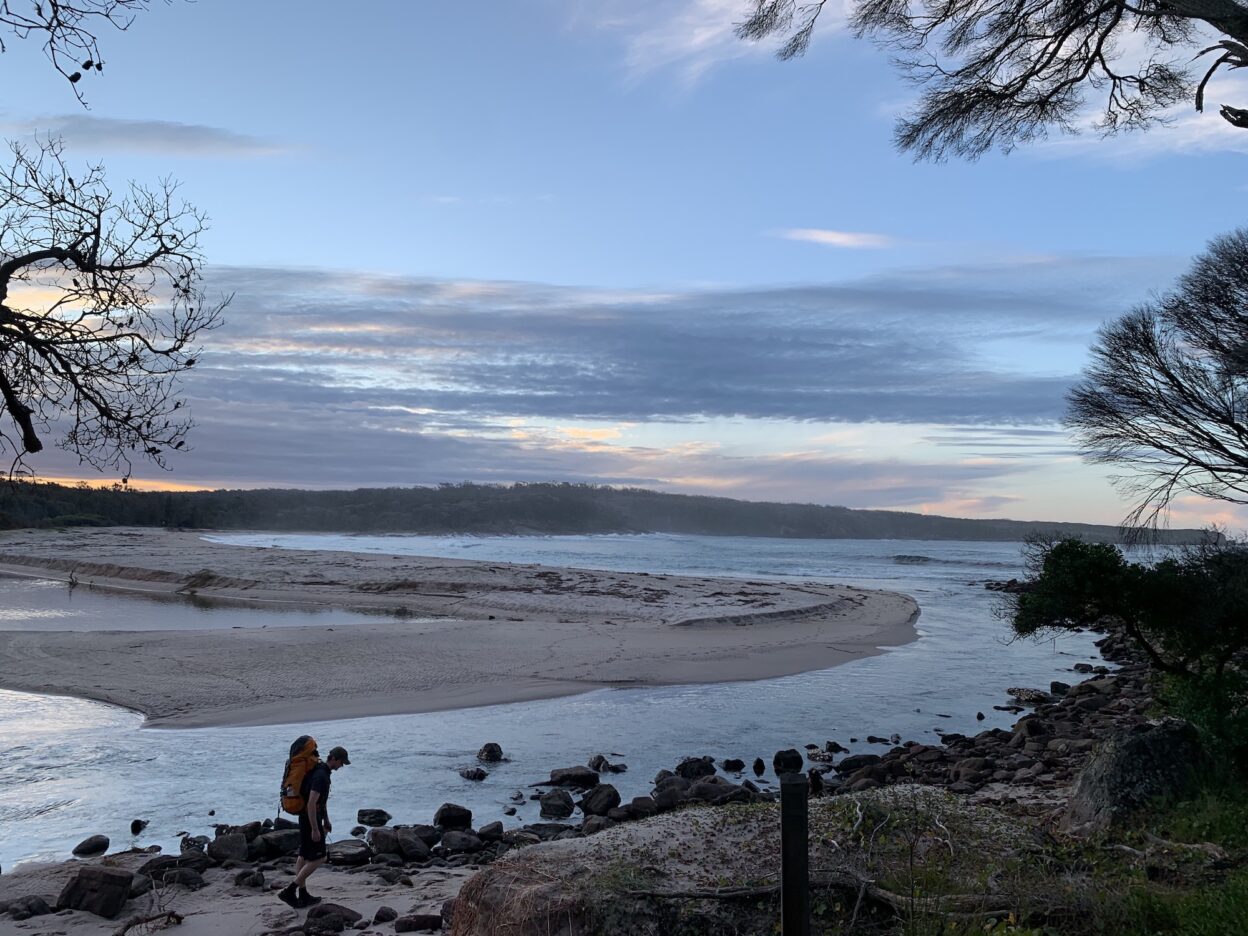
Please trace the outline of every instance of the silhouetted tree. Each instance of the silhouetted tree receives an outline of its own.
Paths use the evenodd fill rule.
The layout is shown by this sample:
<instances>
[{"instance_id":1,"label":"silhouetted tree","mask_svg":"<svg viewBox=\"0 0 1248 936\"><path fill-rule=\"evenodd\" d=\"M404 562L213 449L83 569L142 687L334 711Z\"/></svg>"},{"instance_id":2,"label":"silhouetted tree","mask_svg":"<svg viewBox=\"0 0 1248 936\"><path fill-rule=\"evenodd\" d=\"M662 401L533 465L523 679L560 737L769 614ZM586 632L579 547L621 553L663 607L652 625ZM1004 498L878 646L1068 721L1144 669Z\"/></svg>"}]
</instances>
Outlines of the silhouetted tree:
<instances>
[{"instance_id":1,"label":"silhouetted tree","mask_svg":"<svg viewBox=\"0 0 1248 936\"><path fill-rule=\"evenodd\" d=\"M228 298L210 304L202 294L199 237L205 226L205 216L177 198L177 185L167 180L153 191L131 183L122 194L113 193L100 166L90 167L76 180L67 169L59 140L45 140L30 148L12 144L13 160L0 171L0 449L12 453L16 467L25 455L43 449L41 434L55 424L62 446L93 467L129 470L135 453L161 464L167 450L182 448L189 422L176 395L176 377L195 363L197 335L216 326Z\"/></svg>"},{"instance_id":2,"label":"silhouetted tree","mask_svg":"<svg viewBox=\"0 0 1248 936\"><path fill-rule=\"evenodd\" d=\"M1205 86L1216 70L1248 66L1248 7L1236 0L857 0L849 23L860 37L870 37L893 51L905 75L924 89L914 113L898 122L896 143L919 158L977 157L995 146L1004 150L1044 135L1051 126L1074 131L1089 92L1101 97L1101 130L1137 129L1164 118L1170 106L1189 98L1203 111ZM738 26L737 34L748 41L781 36L780 59L803 55L828 0L753 0L748 18ZM1248 128L1248 109L1222 105L1221 116L1236 127ZM1187 70L1194 53L1213 59L1200 81ZM1198 44L1209 29L1225 37L1200 52Z\"/></svg>"},{"instance_id":3,"label":"silhouetted tree","mask_svg":"<svg viewBox=\"0 0 1248 936\"><path fill-rule=\"evenodd\" d=\"M1234 503L1248 503L1248 228L1214 239L1173 291L1139 307L1101 330L1082 379L1070 392L1067 424L1073 429L1085 457L1095 462L1131 469L1114 480L1138 500L1129 521L1134 525L1154 525L1178 493L1187 492Z\"/></svg>"}]
</instances>

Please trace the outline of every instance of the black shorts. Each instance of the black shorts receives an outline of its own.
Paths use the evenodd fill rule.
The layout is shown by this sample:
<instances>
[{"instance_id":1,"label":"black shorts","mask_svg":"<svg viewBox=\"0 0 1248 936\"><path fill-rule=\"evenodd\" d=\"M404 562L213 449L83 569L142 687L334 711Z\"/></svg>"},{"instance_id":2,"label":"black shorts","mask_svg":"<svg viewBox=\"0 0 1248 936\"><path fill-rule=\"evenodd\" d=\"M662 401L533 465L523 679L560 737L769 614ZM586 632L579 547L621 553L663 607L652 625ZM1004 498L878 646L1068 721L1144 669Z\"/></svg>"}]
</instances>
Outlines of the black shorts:
<instances>
[{"instance_id":1,"label":"black shorts","mask_svg":"<svg viewBox=\"0 0 1248 936\"><path fill-rule=\"evenodd\" d=\"M312 826L306 811L301 811L298 816L300 836L299 856L310 861L317 860L326 857L326 844L324 831L321 829L320 841L312 841Z\"/></svg>"}]
</instances>

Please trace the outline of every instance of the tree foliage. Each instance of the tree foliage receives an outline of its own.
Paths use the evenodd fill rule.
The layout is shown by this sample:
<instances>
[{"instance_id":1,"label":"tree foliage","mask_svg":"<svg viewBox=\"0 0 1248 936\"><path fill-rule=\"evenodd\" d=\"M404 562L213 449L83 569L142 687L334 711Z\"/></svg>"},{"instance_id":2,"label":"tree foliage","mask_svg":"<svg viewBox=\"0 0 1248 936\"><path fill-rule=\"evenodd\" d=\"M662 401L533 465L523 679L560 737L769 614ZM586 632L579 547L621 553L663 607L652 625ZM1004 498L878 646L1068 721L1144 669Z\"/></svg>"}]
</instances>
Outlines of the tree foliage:
<instances>
[{"instance_id":1,"label":"tree foliage","mask_svg":"<svg viewBox=\"0 0 1248 936\"><path fill-rule=\"evenodd\" d=\"M1209 542L1187 548L1150 566L1127 561L1118 547L1069 539L1035 545L1028 590L1014 596L1013 623L1017 634L1028 636L1049 630L1097 627L1106 618L1118 620L1159 671L1184 679L1221 679L1248 647L1248 545L1210 537Z\"/></svg>"},{"instance_id":2,"label":"tree foliage","mask_svg":"<svg viewBox=\"0 0 1248 936\"><path fill-rule=\"evenodd\" d=\"M0 169L0 449L14 456L15 464L44 447L42 436L54 426L64 447L92 466L121 468L128 476L133 455L146 456L161 465L168 450L182 448L190 422L176 393L176 376L196 364L196 338L217 325L227 300L207 302L201 287L202 263L198 240L205 227L205 216L178 198L176 185L167 180L154 190L131 184L119 194L109 186L103 168L92 166L76 180L67 167L59 140L45 140L33 147L12 144L12 162Z\"/></svg>"},{"instance_id":3,"label":"tree foliage","mask_svg":"<svg viewBox=\"0 0 1248 936\"><path fill-rule=\"evenodd\" d=\"M1248 8L1239 0L858 0L849 16L856 35L873 39L891 50L906 77L923 89L915 110L899 122L895 136L899 147L922 159L941 159L951 154L974 159L996 146L1003 150L1044 136L1050 128L1077 131L1086 103L1093 98L1101 113L1096 125L1105 132L1136 129L1165 119L1173 105L1188 99L1203 111L1206 84L1217 71L1248 66ZM780 59L804 55L828 0L752 0L749 15L736 30L746 40L781 37ZM1248 110L1223 104L1220 115L1235 127L1248 128ZM1210 63L1201 78L1189 69L1194 56ZM1223 37L1202 50L1200 39L1211 31Z\"/></svg>"},{"instance_id":4,"label":"tree foliage","mask_svg":"<svg viewBox=\"0 0 1248 936\"><path fill-rule=\"evenodd\" d=\"M101 25L124 31L129 28L135 15L149 8L151 0L0 0L0 52L7 51L6 35L24 40L34 37L42 40L44 52L53 66L71 85L80 102L84 102L80 83L85 74L98 73L104 69L96 32Z\"/></svg>"},{"instance_id":5,"label":"tree foliage","mask_svg":"<svg viewBox=\"0 0 1248 936\"><path fill-rule=\"evenodd\" d=\"M1101 329L1082 379L1070 392L1067 419L1085 456L1096 462L1129 469L1115 480L1138 500L1129 523L1156 524L1176 494L1186 492L1234 503L1248 503L1248 228L1215 239L1173 289Z\"/></svg>"}]
</instances>

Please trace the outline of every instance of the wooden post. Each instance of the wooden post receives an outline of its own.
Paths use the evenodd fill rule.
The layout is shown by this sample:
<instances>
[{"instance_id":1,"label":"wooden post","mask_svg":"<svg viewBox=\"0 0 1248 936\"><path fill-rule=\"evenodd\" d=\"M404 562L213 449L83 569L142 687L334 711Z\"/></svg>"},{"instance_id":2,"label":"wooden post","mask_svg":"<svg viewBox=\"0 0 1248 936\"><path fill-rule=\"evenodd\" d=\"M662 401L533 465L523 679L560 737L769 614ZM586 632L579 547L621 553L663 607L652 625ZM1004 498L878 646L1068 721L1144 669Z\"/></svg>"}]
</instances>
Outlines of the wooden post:
<instances>
[{"instance_id":1,"label":"wooden post","mask_svg":"<svg viewBox=\"0 0 1248 936\"><path fill-rule=\"evenodd\" d=\"M809 936L808 806L808 781L803 773L786 773L780 775L781 812L782 900L782 936Z\"/></svg>"}]
</instances>

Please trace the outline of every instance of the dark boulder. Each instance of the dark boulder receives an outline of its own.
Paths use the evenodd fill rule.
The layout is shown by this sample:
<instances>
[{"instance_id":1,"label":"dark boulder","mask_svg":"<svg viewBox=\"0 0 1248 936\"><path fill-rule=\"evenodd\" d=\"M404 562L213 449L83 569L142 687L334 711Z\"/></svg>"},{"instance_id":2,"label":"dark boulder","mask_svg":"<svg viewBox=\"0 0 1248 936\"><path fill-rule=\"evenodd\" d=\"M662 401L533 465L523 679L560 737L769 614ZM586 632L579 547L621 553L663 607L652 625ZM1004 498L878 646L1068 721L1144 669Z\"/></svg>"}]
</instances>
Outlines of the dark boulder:
<instances>
[{"instance_id":1,"label":"dark boulder","mask_svg":"<svg viewBox=\"0 0 1248 936\"><path fill-rule=\"evenodd\" d=\"M640 796L634 798L628 805L628 809L633 818L647 818L654 815L658 812L658 808L654 799L649 796Z\"/></svg>"},{"instance_id":2,"label":"dark boulder","mask_svg":"<svg viewBox=\"0 0 1248 936\"><path fill-rule=\"evenodd\" d=\"M38 916L43 916L53 913L54 909L44 897L37 895L20 897L8 903L8 911L12 919L16 921L23 921Z\"/></svg>"},{"instance_id":3,"label":"dark boulder","mask_svg":"<svg viewBox=\"0 0 1248 936\"><path fill-rule=\"evenodd\" d=\"M1078 779L1061 822L1063 830L1084 833L1101 832L1119 825L1149 805L1182 797L1196 787L1207 767L1208 761L1195 728L1188 723L1177 719L1168 719L1156 724L1117 733L1106 740L1092 755Z\"/></svg>"},{"instance_id":4,"label":"dark boulder","mask_svg":"<svg viewBox=\"0 0 1248 936\"><path fill-rule=\"evenodd\" d=\"M752 769L756 776L761 777L765 772L766 768L765 763L761 757L756 757L752 765Z\"/></svg>"},{"instance_id":5,"label":"dark boulder","mask_svg":"<svg viewBox=\"0 0 1248 936\"><path fill-rule=\"evenodd\" d=\"M554 789L540 796L541 817L546 818L560 819L570 817L574 811L575 805L571 795L564 789Z\"/></svg>"},{"instance_id":6,"label":"dark boulder","mask_svg":"<svg viewBox=\"0 0 1248 936\"><path fill-rule=\"evenodd\" d=\"M444 833L441 843L441 848L450 853L454 854L475 852L481 850L483 843L477 835L469 831L452 830Z\"/></svg>"},{"instance_id":7,"label":"dark boulder","mask_svg":"<svg viewBox=\"0 0 1248 936\"><path fill-rule=\"evenodd\" d=\"M864 767L880 763L882 759L879 755L871 754L859 754L848 756L835 765L834 769L838 774L845 775L851 774Z\"/></svg>"},{"instance_id":8,"label":"dark boulder","mask_svg":"<svg viewBox=\"0 0 1248 936\"><path fill-rule=\"evenodd\" d=\"M777 776L786 773L800 773L804 767L804 759L802 754L794 748L776 752L773 758L773 770Z\"/></svg>"},{"instance_id":9,"label":"dark boulder","mask_svg":"<svg viewBox=\"0 0 1248 936\"><path fill-rule=\"evenodd\" d=\"M503 824L499 821L495 821L482 826L477 832L478 837L484 842L491 842L501 840L504 832Z\"/></svg>"},{"instance_id":10,"label":"dark boulder","mask_svg":"<svg viewBox=\"0 0 1248 936\"><path fill-rule=\"evenodd\" d=\"M552 769L550 773L550 784L555 786L570 787L581 789L590 789L598 784L600 780L598 773L586 766L576 766L572 767Z\"/></svg>"},{"instance_id":11,"label":"dark boulder","mask_svg":"<svg viewBox=\"0 0 1248 936\"><path fill-rule=\"evenodd\" d=\"M256 840L260 845L263 855L267 857L277 857L297 851L300 844L300 832L296 829L291 830L287 829L263 833Z\"/></svg>"},{"instance_id":12,"label":"dark boulder","mask_svg":"<svg viewBox=\"0 0 1248 936\"><path fill-rule=\"evenodd\" d=\"M357 813L357 822L361 825L372 827L377 827L384 826L391 820L392 816L387 812L381 809L360 809Z\"/></svg>"},{"instance_id":13,"label":"dark boulder","mask_svg":"<svg viewBox=\"0 0 1248 936\"><path fill-rule=\"evenodd\" d=\"M489 774L482 767L465 767L458 771L459 775L464 779L475 782L480 782L486 780Z\"/></svg>"},{"instance_id":14,"label":"dark boulder","mask_svg":"<svg viewBox=\"0 0 1248 936\"><path fill-rule=\"evenodd\" d=\"M395 836L398 852L405 861L417 861L429 859L431 852L431 846L413 829L404 829L392 830ZM440 839L439 835L435 840L435 844Z\"/></svg>"},{"instance_id":15,"label":"dark boulder","mask_svg":"<svg viewBox=\"0 0 1248 936\"><path fill-rule=\"evenodd\" d=\"M627 771L627 765L623 764L613 764L602 754L595 754L588 762L589 768L599 773L621 773Z\"/></svg>"},{"instance_id":16,"label":"dark boulder","mask_svg":"<svg viewBox=\"0 0 1248 936\"><path fill-rule=\"evenodd\" d=\"M339 904L325 902L313 906L309 909L305 922L305 931L311 933L332 933L341 932L349 927L353 927L356 922L362 919L362 914L352 909Z\"/></svg>"},{"instance_id":17,"label":"dark boulder","mask_svg":"<svg viewBox=\"0 0 1248 936\"><path fill-rule=\"evenodd\" d=\"M708 755L699 757L688 757L682 760L675 769L676 776L692 781L715 774L716 770L714 759Z\"/></svg>"},{"instance_id":18,"label":"dark boulder","mask_svg":"<svg viewBox=\"0 0 1248 936\"><path fill-rule=\"evenodd\" d=\"M399 917L394 924L396 933L401 933L427 931L437 931L442 929L443 921L442 914L417 913Z\"/></svg>"},{"instance_id":19,"label":"dark boulder","mask_svg":"<svg viewBox=\"0 0 1248 936\"><path fill-rule=\"evenodd\" d=\"M380 924L393 921L397 919L399 915L395 909L382 905L375 913L373 919L373 924Z\"/></svg>"},{"instance_id":20,"label":"dark boulder","mask_svg":"<svg viewBox=\"0 0 1248 936\"><path fill-rule=\"evenodd\" d=\"M248 853L248 844L246 836L240 831L219 836L206 846L206 852L209 857L220 862L231 860L241 861L246 860Z\"/></svg>"},{"instance_id":21,"label":"dark boulder","mask_svg":"<svg viewBox=\"0 0 1248 936\"><path fill-rule=\"evenodd\" d=\"M130 834L136 836L142 832L149 824L147 820L137 819L133 819L130 825Z\"/></svg>"},{"instance_id":22,"label":"dark boulder","mask_svg":"<svg viewBox=\"0 0 1248 936\"><path fill-rule=\"evenodd\" d=\"M368 832L366 840L375 855L380 854L396 855L401 853L401 847L399 841L400 830L379 827L375 827Z\"/></svg>"},{"instance_id":23,"label":"dark boulder","mask_svg":"<svg viewBox=\"0 0 1248 936\"><path fill-rule=\"evenodd\" d=\"M110 843L109 837L101 834L89 836L72 849L72 853L78 857L96 855L106 852Z\"/></svg>"},{"instance_id":24,"label":"dark boulder","mask_svg":"<svg viewBox=\"0 0 1248 936\"><path fill-rule=\"evenodd\" d=\"M410 831L419 837L427 846L432 847L437 844L440 840L442 832L442 827L434 825L415 824L417 825L403 826L405 830ZM471 827L471 814L469 811L468 820L467 827Z\"/></svg>"},{"instance_id":25,"label":"dark boulder","mask_svg":"<svg viewBox=\"0 0 1248 936\"><path fill-rule=\"evenodd\" d=\"M443 829L472 829L472 811L466 808L453 803L444 803L436 812L434 818L434 824Z\"/></svg>"},{"instance_id":26,"label":"dark boulder","mask_svg":"<svg viewBox=\"0 0 1248 936\"><path fill-rule=\"evenodd\" d=\"M618 807L621 802L620 794L612 784L599 784L589 791L582 799L580 805L583 813L587 815L605 816L609 810Z\"/></svg>"},{"instance_id":27,"label":"dark boulder","mask_svg":"<svg viewBox=\"0 0 1248 936\"><path fill-rule=\"evenodd\" d=\"M160 882L167 886L172 884L181 885L193 890L199 889L205 886L205 882L200 872L190 867L177 867L166 870L160 877Z\"/></svg>"},{"instance_id":28,"label":"dark boulder","mask_svg":"<svg viewBox=\"0 0 1248 936\"><path fill-rule=\"evenodd\" d=\"M722 762L722 767L725 772L740 773L745 769L745 764L744 760L732 758L733 759L727 759Z\"/></svg>"},{"instance_id":29,"label":"dark boulder","mask_svg":"<svg viewBox=\"0 0 1248 936\"><path fill-rule=\"evenodd\" d=\"M263 889L265 886L265 878L263 873L258 870L243 870L234 876L234 884L237 886L258 889Z\"/></svg>"},{"instance_id":30,"label":"dark boulder","mask_svg":"<svg viewBox=\"0 0 1248 936\"><path fill-rule=\"evenodd\" d=\"M108 919L116 917L129 897L129 892L134 876L130 871L96 865L90 865L80 869L75 877L66 883L57 900L57 909L81 910Z\"/></svg>"},{"instance_id":31,"label":"dark boulder","mask_svg":"<svg viewBox=\"0 0 1248 936\"><path fill-rule=\"evenodd\" d=\"M487 763L495 763L502 762L504 758L503 750L499 744L494 742L486 742L477 753L477 759L482 762Z\"/></svg>"},{"instance_id":32,"label":"dark boulder","mask_svg":"<svg viewBox=\"0 0 1248 936\"><path fill-rule=\"evenodd\" d=\"M351 866L357 866L369 863L373 853L371 847L365 842L355 839L346 839L328 844L326 851L328 863L332 865Z\"/></svg>"}]
</instances>

